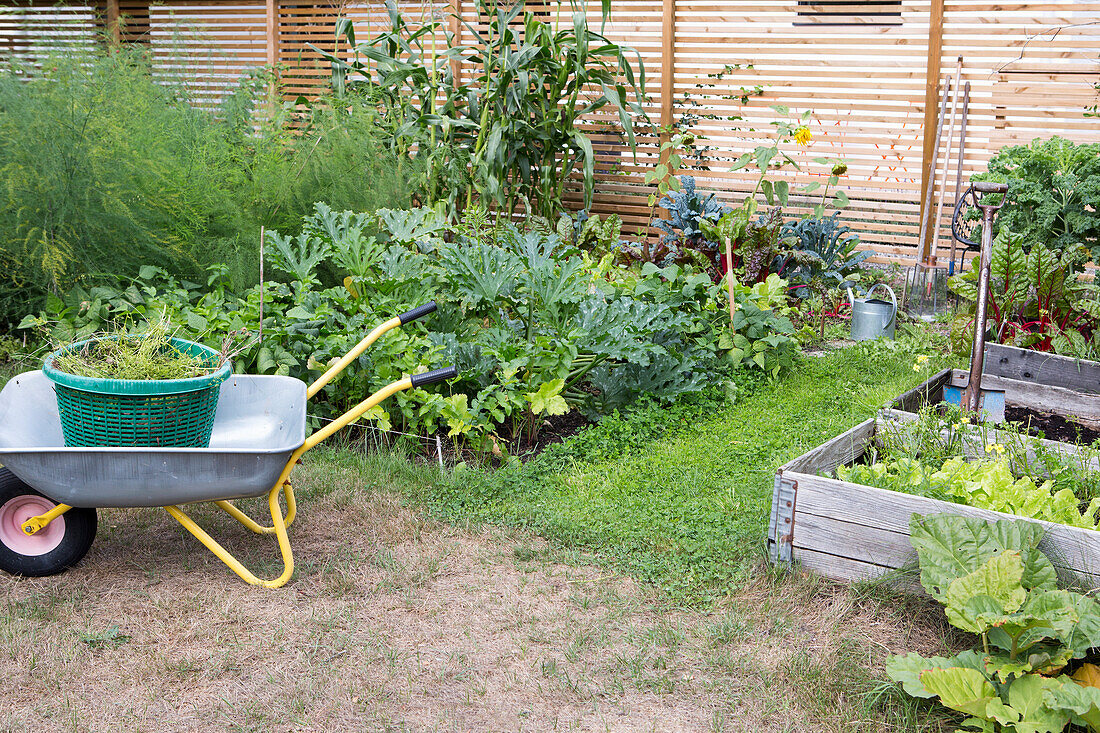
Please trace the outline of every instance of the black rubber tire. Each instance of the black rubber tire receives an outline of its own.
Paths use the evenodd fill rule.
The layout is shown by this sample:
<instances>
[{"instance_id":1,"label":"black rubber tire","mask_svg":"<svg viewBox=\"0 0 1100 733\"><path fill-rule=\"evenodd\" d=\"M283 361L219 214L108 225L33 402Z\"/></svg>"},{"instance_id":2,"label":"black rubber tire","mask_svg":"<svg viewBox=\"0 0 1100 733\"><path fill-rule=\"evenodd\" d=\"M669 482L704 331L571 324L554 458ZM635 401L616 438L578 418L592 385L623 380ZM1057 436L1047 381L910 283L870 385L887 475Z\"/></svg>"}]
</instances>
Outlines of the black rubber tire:
<instances>
[{"instance_id":1,"label":"black rubber tire","mask_svg":"<svg viewBox=\"0 0 1100 733\"><path fill-rule=\"evenodd\" d=\"M59 545L49 552L41 555L30 556L19 553L9 547L0 538L0 569L10 574L32 577L48 576L59 573L73 566L85 556L94 541L97 529L97 516L95 508L72 508L63 515L65 520L65 533ZM0 507L13 498L28 494L44 496L17 478L8 468L0 468Z\"/></svg>"}]
</instances>

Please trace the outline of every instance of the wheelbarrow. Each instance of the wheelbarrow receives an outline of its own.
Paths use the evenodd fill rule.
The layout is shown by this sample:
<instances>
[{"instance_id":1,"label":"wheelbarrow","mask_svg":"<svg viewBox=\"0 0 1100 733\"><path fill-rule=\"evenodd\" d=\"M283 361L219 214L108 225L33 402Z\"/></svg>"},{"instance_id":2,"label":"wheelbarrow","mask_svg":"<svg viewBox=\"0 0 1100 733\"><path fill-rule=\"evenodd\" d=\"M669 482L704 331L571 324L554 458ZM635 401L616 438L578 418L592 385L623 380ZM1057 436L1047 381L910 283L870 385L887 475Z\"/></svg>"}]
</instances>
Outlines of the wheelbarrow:
<instances>
[{"instance_id":1,"label":"wheelbarrow","mask_svg":"<svg viewBox=\"0 0 1100 733\"><path fill-rule=\"evenodd\" d=\"M233 375L222 384L208 448L112 447L65 447L52 382L39 370L13 377L0 392L0 527L0 570L26 576L44 576L61 572L81 560L95 539L98 508L161 507L247 583L278 589L289 580L295 567L287 530L297 514L290 474L305 452L361 417L364 413L399 391L456 377L454 366L409 376L385 386L334 421L306 438L306 403L383 334L437 310L434 301L380 324L310 386L289 376ZM276 536L284 567L275 579L258 578L189 517L180 505L210 500L254 533ZM260 524L231 503L235 500L267 495L272 524Z\"/></svg>"}]
</instances>

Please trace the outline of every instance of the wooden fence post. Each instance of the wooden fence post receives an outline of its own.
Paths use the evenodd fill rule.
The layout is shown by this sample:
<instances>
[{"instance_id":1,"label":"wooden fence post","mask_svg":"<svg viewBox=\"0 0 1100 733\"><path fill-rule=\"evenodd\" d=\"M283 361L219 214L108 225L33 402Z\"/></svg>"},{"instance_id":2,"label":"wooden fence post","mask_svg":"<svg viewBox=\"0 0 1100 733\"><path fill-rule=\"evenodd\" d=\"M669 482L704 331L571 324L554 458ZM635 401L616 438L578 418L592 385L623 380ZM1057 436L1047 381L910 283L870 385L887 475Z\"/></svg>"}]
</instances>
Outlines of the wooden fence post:
<instances>
[{"instance_id":1,"label":"wooden fence post","mask_svg":"<svg viewBox=\"0 0 1100 733\"><path fill-rule=\"evenodd\" d=\"M278 0L265 0L265 4L266 16L265 20L266 40L266 63L273 67L278 64L279 58L279 27Z\"/></svg>"},{"instance_id":2,"label":"wooden fence post","mask_svg":"<svg viewBox=\"0 0 1100 733\"><path fill-rule=\"evenodd\" d=\"M659 138L659 163L669 164L671 151L663 148L663 144L672 139L671 126L674 122L673 105L675 90L675 0L663 0L662 9L661 64L661 91L659 123L661 130ZM670 165L665 179L676 174ZM667 210L662 210L660 216L665 219L670 215Z\"/></svg>"},{"instance_id":3,"label":"wooden fence post","mask_svg":"<svg viewBox=\"0 0 1100 733\"><path fill-rule=\"evenodd\" d=\"M106 26L109 44L113 47L118 47L121 42L121 20L120 15L119 0L106 0Z\"/></svg>"},{"instance_id":4,"label":"wooden fence post","mask_svg":"<svg viewBox=\"0 0 1100 733\"><path fill-rule=\"evenodd\" d=\"M917 221L923 221L925 203L927 196L928 187L934 185L935 166L934 155L936 144L937 127L943 34L944 0L931 0L928 36L928 49L926 75L925 104L925 113L923 127L923 149L921 175L920 213ZM926 241L920 245L916 262L927 261L930 238L926 237Z\"/></svg>"},{"instance_id":5,"label":"wooden fence post","mask_svg":"<svg viewBox=\"0 0 1100 733\"><path fill-rule=\"evenodd\" d=\"M449 31L452 35L452 42L458 44L460 39L461 27L462 0L450 0L451 10L451 17L448 24ZM461 71L460 66L460 60L453 57L450 63L452 76L456 86L458 85Z\"/></svg>"},{"instance_id":6,"label":"wooden fence post","mask_svg":"<svg viewBox=\"0 0 1100 733\"><path fill-rule=\"evenodd\" d=\"M660 123L663 128L673 124L673 106L675 71L675 0L663 0L662 15L662 39L661 52L662 64Z\"/></svg>"}]
</instances>

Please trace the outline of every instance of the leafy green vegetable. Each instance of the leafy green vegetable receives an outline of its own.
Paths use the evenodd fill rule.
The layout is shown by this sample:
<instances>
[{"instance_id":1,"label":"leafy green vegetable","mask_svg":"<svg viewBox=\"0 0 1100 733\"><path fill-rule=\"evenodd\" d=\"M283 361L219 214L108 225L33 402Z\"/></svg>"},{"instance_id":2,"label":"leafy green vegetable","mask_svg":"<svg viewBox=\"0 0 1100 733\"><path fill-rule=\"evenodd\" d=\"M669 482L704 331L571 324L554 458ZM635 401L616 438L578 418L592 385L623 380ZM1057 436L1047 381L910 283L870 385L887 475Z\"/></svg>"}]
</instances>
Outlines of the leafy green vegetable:
<instances>
[{"instance_id":1,"label":"leafy green vegetable","mask_svg":"<svg viewBox=\"0 0 1100 733\"><path fill-rule=\"evenodd\" d=\"M837 475L840 479L891 490L917 494L991 510L1085 528L1097 529L1100 498L1093 498L1082 512L1076 493L1068 488L1055 489L1051 479L1037 485L1030 477L1016 478L1007 459L968 461L961 457L949 458L938 470L916 459L904 457L872 464L837 467Z\"/></svg>"},{"instance_id":2,"label":"leafy green vegetable","mask_svg":"<svg viewBox=\"0 0 1100 733\"><path fill-rule=\"evenodd\" d=\"M990 288L989 313L992 336L997 342L1047 350L1051 348L1052 334L1081 326L1091 333L1093 320L1099 315L1094 302L1095 285L1085 278L1085 267L1089 259L1089 251L1080 245L1067 245L1059 251L1002 225L993 243ZM978 276L973 268L950 279L949 287L973 305L976 301Z\"/></svg>"},{"instance_id":3,"label":"leafy green vegetable","mask_svg":"<svg viewBox=\"0 0 1100 733\"><path fill-rule=\"evenodd\" d=\"M988 173L975 176L973 180L991 180L1009 183L1008 199L998 215L998 226L1020 234L1029 242L1040 243L1058 250L1083 244L1092 249L1094 258L1100 256L1100 215L1095 204L1100 198L1100 144L1077 145L1066 139L1056 136L1046 140L1036 139L1030 144L1002 148L989 162Z\"/></svg>"},{"instance_id":4,"label":"leafy green vegetable","mask_svg":"<svg viewBox=\"0 0 1100 733\"><path fill-rule=\"evenodd\" d=\"M921 583L934 598L943 602L948 588L954 580L970 575L996 554L1011 550L1019 556L1024 571L1020 578L1020 584L1027 589L1056 589L1057 576L1052 564L1037 548L1043 533L1041 526L1033 523L1001 521L990 523L980 519L948 515L925 517L914 515L910 521L910 541L917 552L921 570Z\"/></svg>"},{"instance_id":5,"label":"leafy green vegetable","mask_svg":"<svg viewBox=\"0 0 1100 733\"><path fill-rule=\"evenodd\" d=\"M181 336L220 347L225 333L259 331L261 296L264 304L263 339L235 356L235 371L290 375L311 381L353 346L373 325L433 298L442 304L436 315L387 335L323 390L316 411L323 416L340 412L399 377L450 362L460 368L460 378L448 385L404 391L364 417L382 429L426 433L442 430L475 450L498 452L536 436L546 417L575 409L591 419L610 414L647 394L664 401L697 390L741 365L776 376L794 363L799 351L786 314L786 282L774 275L752 287L738 287L736 299L756 319L745 327L737 352L722 340L729 333L722 289L706 274L689 267L644 265L639 272L617 267L609 254L597 262L551 233L520 230L506 222L495 227L481 209L470 209L460 224L447 224L435 210L381 211L374 215L337 212L319 203L298 237L284 237L272 231L267 256L273 272L288 282L269 282L240 294L232 292L221 268L213 268L205 285L180 281L155 267L143 268L138 278L113 288L74 289L63 298L51 297L46 312L25 318L22 326L44 330L56 341L74 341L103 330L142 329L162 318Z\"/></svg>"},{"instance_id":6,"label":"leafy green vegetable","mask_svg":"<svg viewBox=\"0 0 1100 733\"><path fill-rule=\"evenodd\" d=\"M564 379L557 379L541 385L537 391L524 394L526 398L531 404L531 411L536 415L546 414L551 415L560 415L566 413L569 407L565 399L559 395L564 386Z\"/></svg>"},{"instance_id":7,"label":"leafy green vegetable","mask_svg":"<svg viewBox=\"0 0 1100 733\"><path fill-rule=\"evenodd\" d=\"M1100 730L1100 691L1059 673L1070 663L1100 644L1100 603L1085 595L1057 588L1055 571L1049 560L1037 549L1043 529L1035 523L1000 520L993 522L948 515L913 516L910 523L911 539L919 557L922 585L945 606L948 621L958 628L979 635L983 646L952 657L924 658L914 653L889 658L886 673L913 697L938 698L942 705L969 715L963 730L1015 733L1057 732L1063 730L1071 721Z\"/></svg>"}]
</instances>

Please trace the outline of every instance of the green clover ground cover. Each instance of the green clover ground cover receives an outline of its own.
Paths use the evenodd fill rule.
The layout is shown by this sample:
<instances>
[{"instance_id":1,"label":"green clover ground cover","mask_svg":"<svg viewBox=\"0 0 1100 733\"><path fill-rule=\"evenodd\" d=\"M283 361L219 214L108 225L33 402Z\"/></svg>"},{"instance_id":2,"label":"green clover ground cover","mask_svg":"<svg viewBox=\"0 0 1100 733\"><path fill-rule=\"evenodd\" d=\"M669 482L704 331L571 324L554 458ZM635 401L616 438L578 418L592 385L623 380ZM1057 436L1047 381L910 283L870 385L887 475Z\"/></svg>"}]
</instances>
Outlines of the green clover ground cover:
<instances>
[{"instance_id":1,"label":"green clover ground cover","mask_svg":"<svg viewBox=\"0 0 1100 733\"><path fill-rule=\"evenodd\" d=\"M568 549L595 554L596 559L659 585L684 602L700 602L727 591L746 577L762 556L774 471L781 464L872 415L876 407L929 376L934 366L929 363L915 370L915 358L922 348L913 342L860 344L822 357L808 357L788 377L772 383L755 381L740 385L739 398L731 405L716 390L681 399L671 408L650 403L624 416L614 416L525 464L491 472L460 467L441 482L412 490L415 499L437 514L458 523L498 522L530 529Z\"/></svg>"}]
</instances>

